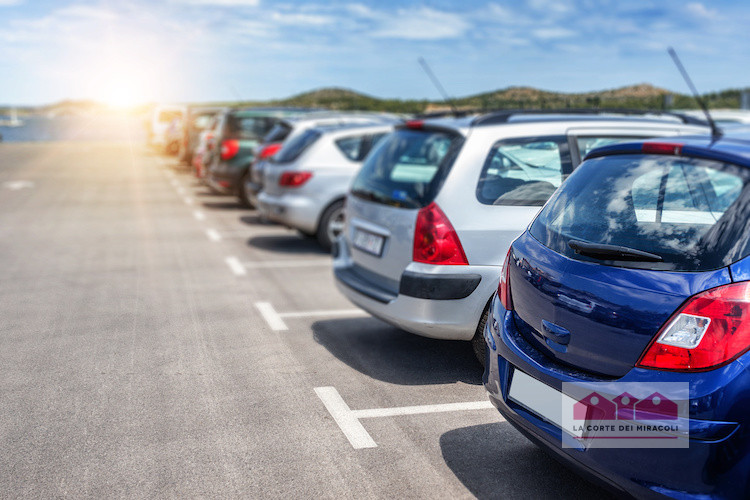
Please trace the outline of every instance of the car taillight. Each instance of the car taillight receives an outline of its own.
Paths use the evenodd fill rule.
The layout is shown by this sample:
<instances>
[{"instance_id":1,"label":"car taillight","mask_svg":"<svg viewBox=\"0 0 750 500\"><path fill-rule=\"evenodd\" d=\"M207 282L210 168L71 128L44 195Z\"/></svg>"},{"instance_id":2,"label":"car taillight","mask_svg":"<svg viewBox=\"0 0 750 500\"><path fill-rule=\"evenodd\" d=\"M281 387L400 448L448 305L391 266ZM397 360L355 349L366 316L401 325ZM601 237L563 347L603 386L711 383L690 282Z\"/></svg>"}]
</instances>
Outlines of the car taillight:
<instances>
[{"instance_id":1,"label":"car taillight","mask_svg":"<svg viewBox=\"0 0 750 500\"><path fill-rule=\"evenodd\" d=\"M266 145L262 148L257 157L261 160L268 158L276 154L281 147L282 143L274 143Z\"/></svg>"},{"instance_id":2,"label":"car taillight","mask_svg":"<svg viewBox=\"0 0 750 500\"><path fill-rule=\"evenodd\" d=\"M229 160L235 157L239 151L239 141L231 139L229 140L224 140L221 145L221 151L220 155L222 160Z\"/></svg>"},{"instance_id":3,"label":"car taillight","mask_svg":"<svg viewBox=\"0 0 750 500\"><path fill-rule=\"evenodd\" d=\"M500 280L498 287L498 296L504 308L509 311L513 310L513 306L511 296L510 282L509 278L510 272L510 261L512 253L512 248L510 248L507 254L502 268Z\"/></svg>"},{"instance_id":4,"label":"car taillight","mask_svg":"<svg viewBox=\"0 0 750 500\"><path fill-rule=\"evenodd\" d=\"M432 202L426 207L419 210L417 217L413 249L413 260L417 262L440 265L465 265L469 264L457 234L450 222L436 203Z\"/></svg>"},{"instance_id":5,"label":"car taillight","mask_svg":"<svg viewBox=\"0 0 750 500\"><path fill-rule=\"evenodd\" d=\"M742 282L722 286L700 293L690 298L686 302L665 324L638 361L637 366L645 368L675 371L703 371L717 368L734 360L750 349L750 282Z\"/></svg>"},{"instance_id":6,"label":"car taillight","mask_svg":"<svg viewBox=\"0 0 750 500\"><path fill-rule=\"evenodd\" d=\"M642 146L642 152L646 154L679 155L682 150L683 144L675 143L669 143L645 142Z\"/></svg>"},{"instance_id":7,"label":"car taillight","mask_svg":"<svg viewBox=\"0 0 750 500\"><path fill-rule=\"evenodd\" d=\"M308 181L312 176L311 172L302 171L300 172L285 172L281 174L279 181L279 186L290 187L298 187L302 185Z\"/></svg>"}]
</instances>

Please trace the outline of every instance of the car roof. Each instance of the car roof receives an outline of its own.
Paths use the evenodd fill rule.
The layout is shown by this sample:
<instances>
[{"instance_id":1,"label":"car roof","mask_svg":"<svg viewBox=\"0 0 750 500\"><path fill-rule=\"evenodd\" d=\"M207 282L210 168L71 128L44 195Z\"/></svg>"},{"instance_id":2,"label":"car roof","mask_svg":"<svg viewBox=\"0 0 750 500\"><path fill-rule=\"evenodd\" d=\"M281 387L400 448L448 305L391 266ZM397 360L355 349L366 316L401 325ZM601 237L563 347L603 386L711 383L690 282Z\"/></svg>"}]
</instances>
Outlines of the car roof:
<instances>
[{"instance_id":1,"label":"car roof","mask_svg":"<svg viewBox=\"0 0 750 500\"><path fill-rule=\"evenodd\" d=\"M347 120L369 120L373 123L396 123L404 120L400 117L394 114L384 113L360 112L346 112L329 111L325 112L317 112L309 113L287 117L281 120L291 126L301 124L330 121L335 123L336 120L341 120L340 124L347 123ZM321 126L325 125L324 122Z\"/></svg>"},{"instance_id":2,"label":"car roof","mask_svg":"<svg viewBox=\"0 0 750 500\"><path fill-rule=\"evenodd\" d=\"M614 155L627 154L638 154L644 152L643 144L650 144L663 145L660 151L653 149L646 151L650 154L668 154L723 161L750 167L750 129L731 129L731 131L719 137L708 135L682 136L677 137L659 138L615 144L594 149L587 155L585 159Z\"/></svg>"},{"instance_id":3,"label":"car roof","mask_svg":"<svg viewBox=\"0 0 750 500\"><path fill-rule=\"evenodd\" d=\"M423 120L418 119L425 127L434 128L450 129L465 134L473 127L500 125L510 125L522 123L559 122L595 122L608 121L634 123L664 123L685 124L707 126L706 121L695 117L682 114L655 110L642 110L582 109L554 110L531 109L527 110L504 110L480 113L471 112L463 116L446 116L435 118L427 117Z\"/></svg>"},{"instance_id":4,"label":"car roof","mask_svg":"<svg viewBox=\"0 0 750 500\"><path fill-rule=\"evenodd\" d=\"M307 113L312 110L305 108L266 107L259 107L257 108L233 108L227 110L227 113L242 116L284 116L293 115L301 113Z\"/></svg>"}]
</instances>

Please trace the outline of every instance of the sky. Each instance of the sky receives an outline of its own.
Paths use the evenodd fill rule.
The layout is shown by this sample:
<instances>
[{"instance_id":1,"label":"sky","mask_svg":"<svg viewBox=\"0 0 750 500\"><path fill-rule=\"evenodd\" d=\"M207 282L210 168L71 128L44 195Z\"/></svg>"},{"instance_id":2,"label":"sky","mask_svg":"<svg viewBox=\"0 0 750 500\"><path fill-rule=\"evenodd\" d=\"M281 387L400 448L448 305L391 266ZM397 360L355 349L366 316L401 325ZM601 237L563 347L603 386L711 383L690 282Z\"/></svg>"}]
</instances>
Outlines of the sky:
<instances>
[{"instance_id":1,"label":"sky","mask_svg":"<svg viewBox=\"0 0 750 500\"><path fill-rule=\"evenodd\" d=\"M488 1L406 0L0 0L0 104L40 104L87 98L122 104L151 101L194 102L282 98L320 87L345 87L382 98L440 98L416 60L424 56L451 96L462 96L513 86L531 86L548 90L571 92L607 89L644 82L679 92L688 92L665 49L674 46L701 92L750 86L750 3L743 0L658 0L492 0Z\"/></svg>"}]
</instances>

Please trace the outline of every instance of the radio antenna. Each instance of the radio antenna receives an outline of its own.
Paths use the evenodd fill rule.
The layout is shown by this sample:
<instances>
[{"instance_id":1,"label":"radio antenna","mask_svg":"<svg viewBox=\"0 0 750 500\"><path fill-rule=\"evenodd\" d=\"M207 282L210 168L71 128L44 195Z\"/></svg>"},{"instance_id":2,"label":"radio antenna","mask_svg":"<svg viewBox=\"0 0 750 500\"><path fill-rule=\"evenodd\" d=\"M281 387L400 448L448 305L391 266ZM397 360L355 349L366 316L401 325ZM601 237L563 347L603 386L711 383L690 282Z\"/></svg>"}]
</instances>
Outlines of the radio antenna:
<instances>
[{"instance_id":1,"label":"radio antenna","mask_svg":"<svg viewBox=\"0 0 750 500\"><path fill-rule=\"evenodd\" d=\"M418 61L421 66L441 95L445 103L450 107L453 114L457 116L459 112L454 102L449 96L443 87L438 79L432 71L430 67L426 61L423 57L419 57Z\"/></svg>"},{"instance_id":2,"label":"radio antenna","mask_svg":"<svg viewBox=\"0 0 750 500\"><path fill-rule=\"evenodd\" d=\"M681 74L706 117L708 123L711 129L712 140L717 140L722 137L723 133L718 127L713 119L703 98L699 94L690 77L680 60L675 50L671 47L668 47L668 52Z\"/></svg>"}]
</instances>

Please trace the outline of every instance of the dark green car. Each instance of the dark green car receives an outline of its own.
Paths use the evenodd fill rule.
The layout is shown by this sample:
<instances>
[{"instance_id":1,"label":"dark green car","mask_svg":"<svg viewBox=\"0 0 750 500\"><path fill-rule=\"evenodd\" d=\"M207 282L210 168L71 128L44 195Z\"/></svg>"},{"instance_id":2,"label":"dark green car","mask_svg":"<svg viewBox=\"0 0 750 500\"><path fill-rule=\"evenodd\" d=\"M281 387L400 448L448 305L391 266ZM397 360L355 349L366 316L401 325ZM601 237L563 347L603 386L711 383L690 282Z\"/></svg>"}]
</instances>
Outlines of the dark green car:
<instances>
[{"instance_id":1,"label":"dark green car","mask_svg":"<svg viewBox=\"0 0 750 500\"><path fill-rule=\"evenodd\" d=\"M214 191L224 194L239 194L239 188L249 172L249 167L254 158L257 146L261 143L262 139L281 119L300 114L310 110L288 108L252 108L248 109L234 109L228 110L221 114L216 125L216 132L215 145L206 161L207 169L207 183ZM249 206L249 200L240 197L241 201Z\"/></svg>"}]
</instances>

